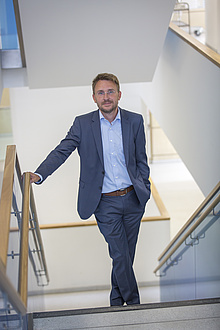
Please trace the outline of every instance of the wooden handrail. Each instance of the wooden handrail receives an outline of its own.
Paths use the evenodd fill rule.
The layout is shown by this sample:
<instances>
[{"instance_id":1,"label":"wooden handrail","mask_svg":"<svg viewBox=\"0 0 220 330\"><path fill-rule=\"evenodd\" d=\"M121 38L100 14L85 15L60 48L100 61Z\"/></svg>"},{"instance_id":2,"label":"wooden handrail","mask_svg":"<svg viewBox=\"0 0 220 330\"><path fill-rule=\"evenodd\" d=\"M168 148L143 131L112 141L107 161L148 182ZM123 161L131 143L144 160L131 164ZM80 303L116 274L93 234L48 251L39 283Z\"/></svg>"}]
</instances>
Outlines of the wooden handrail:
<instances>
[{"instance_id":1,"label":"wooden handrail","mask_svg":"<svg viewBox=\"0 0 220 330\"><path fill-rule=\"evenodd\" d=\"M151 187L152 195L157 206L160 213L160 217L164 220L170 220L170 217L166 208L160 196L158 191L157 190L155 185L151 178L150 177Z\"/></svg>"},{"instance_id":2,"label":"wooden handrail","mask_svg":"<svg viewBox=\"0 0 220 330\"><path fill-rule=\"evenodd\" d=\"M142 222L153 221L170 220L170 217L166 208L156 188L156 187L151 178L149 178L149 179L151 183L151 187L152 195L159 211L160 215L158 216L152 216L144 217L142 218ZM90 220L88 221L82 221L76 222L62 223L48 224L44 224L40 225L40 229L52 229L71 228L75 227L94 226L98 223L94 220Z\"/></svg>"},{"instance_id":3,"label":"wooden handrail","mask_svg":"<svg viewBox=\"0 0 220 330\"><path fill-rule=\"evenodd\" d=\"M14 171L16 155L16 146L8 146L6 155L5 164L5 168L3 177L2 190L0 204L0 229L1 227L0 234L0 257L4 265L6 266L7 262L8 245L9 239L10 224L11 214L11 210L13 190Z\"/></svg>"},{"instance_id":4,"label":"wooden handrail","mask_svg":"<svg viewBox=\"0 0 220 330\"><path fill-rule=\"evenodd\" d=\"M204 212L192 226L183 236L170 251L167 255L160 263L156 268L154 271L155 275L157 272L166 262L177 250L186 239L186 238L190 236L190 235L199 225L210 213L214 208L220 201L220 195L218 195L215 199Z\"/></svg>"},{"instance_id":5,"label":"wooden handrail","mask_svg":"<svg viewBox=\"0 0 220 330\"><path fill-rule=\"evenodd\" d=\"M23 315L26 314L28 282L28 261L29 253L31 253L29 246L29 229L33 229L32 233L34 237L34 242L40 263L40 267L39 276L45 275L48 281L49 281L44 252L39 227L32 189L30 183L30 172L25 173L22 181L21 171L16 151L16 146L12 145L7 147L1 197L0 206L0 287L2 291L6 293L9 301L15 309L17 311ZM7 261L8 251L9 235L12 230L10 227L11 213L12 207L15 207L15 212L21 211L17 209L16 202L12 204L13 198L13 189L15 172L21 189L22 199L22 217L20 227L20 254L19 263L18 286L18 293L15 289L7 277ZM38 277L38 270L35 269L35 265L33 264L35 273ZM33 213L35 216L34 220L32 217ZM28 224L31 218L32 223ZM33 263L33 258L31 260Z\"/></svg>"},{"instance_id":6,"label":"wooden handrail","mask_svg":"<svg viewBox=\"0 0 220 330\"><path fill-rule=\"evenodd\" d=\"M192 47L212 62L219 67L220 67L220 55L209 47L203 44L193 37L186 32L175 24L171 22L170 21L169 28L183 40L189 44Z\"/></svg>"},{"instance_id":7,"label":"wooden handrail","mask_svg":"<svg viewBox=\"0 0 220 330\"><path fill-rule=\"evenodd\" d=\"M219 182L210 193L204 200L200 205L195 211L189 219L185 224L178 232L158 258L158 261L160 261L168 251L175 243L178 239L183 233L189 227L196 217L197 216L199 215L204 208L220 189L220 182Z\"/></svg>"},{"instance_id":8,"label":"wooden handrail","mask_svg":"<svg viewBox=\"0 0 220 330\"><path fill-rule=\"evenodd\" d=\"M26 172L23 177L24 187L23 192L22 215L21 231L20 246L20 251L19 270L18 291L25 306L27 306L27 298L28 276L28 257L29 245L28 247L29 239L29 216L30 194L30 173Z\"/></svg>"},{"instance_id":9,"label":"wooden handrail","mask_svg":"<svg viewBox=\"0 0 220 330\"><path fill-rule=\"evenodd\" d=\"M20 49L21 60L22 62L22 67L26 67L26 61L25 56L24 45L22 31L21 25L20 12L19 7L18 0L13 0L14 9L15 15L16 24L18 37Z\"/></svg>"},{"instance_id":10,"label":"wooden handrail","mask_svg":"<svg viewBox=\"0 0 220 330\"><path fill-rule=\"evenodd\" d=\"M29 215L30 219L32 218L32 215L34 215L34 226L32 221L31 223L30 221L30 228L31 226L33 238L37 253L39 262L41 266L45 271L45 275L47 279L48 283L49 282L49 278L45 255L43 247L43 244L40 232L39 222L38 220L36 206L35 204L33 190L31 184L30 187L30 207L31 211ZM16 170L21 190L22 192L23 190L23 185L21 177L21 171L19 161L16 153ZM11 228L11 231L16 231L19 229Z\"/></svg>"},{"instance_id":11,"label":"wooden handrail","mask_svg":"<svg viewBox=\"0 0 220 330\"><path fill-rule=\"evenodd\" d=\"M41 224L39 227L40 230L53 229L70 228L77 227L96 226L97 224L96 220L90 220L86 221L81 221L62 223L57 223L45 224ZM158 216L151 216L142 218L141 222L156 221L164 221L170 220L170 217L168 216L166 217L162 215ZM16 231L19 229L15 228L12 228L12 231Z\"/></svg>"}]
</instances>

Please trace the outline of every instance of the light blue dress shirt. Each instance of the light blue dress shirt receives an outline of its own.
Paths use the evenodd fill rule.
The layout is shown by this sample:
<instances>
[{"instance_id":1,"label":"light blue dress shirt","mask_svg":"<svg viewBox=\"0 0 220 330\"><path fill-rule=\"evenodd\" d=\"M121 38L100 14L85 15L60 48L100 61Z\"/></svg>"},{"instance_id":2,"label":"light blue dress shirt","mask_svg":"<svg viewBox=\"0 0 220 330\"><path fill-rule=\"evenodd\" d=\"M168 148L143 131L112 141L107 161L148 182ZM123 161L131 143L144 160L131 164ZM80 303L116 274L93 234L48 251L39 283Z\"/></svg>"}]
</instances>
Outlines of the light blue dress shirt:
<instances>
[{"instance_id":1,"label":"light blue dress shirt","mask_svg":"<svg viewBox=\"0 0 220 330\"><path fill-rule=\"evenodd\" d=\"M121 125L120 108L115 119L112 123L105 119L100 110L99 112L100 116L101 133L102 137L103 153L105 174L102 189L102 193L106 193L125 188L132 185L126 166L123 147L122 134Z\"/></svg>"},{"instance_id":2,"label":"light blue dress shirt","mask_svg":"<svg viewBox=\"0 0 220 330\"><path fill-rule=\"evenodd\" d=\"M120 108L115 119L112 123L105 119L100 110L99 109L101 131L103 150L104 165L105 173L102 190L102 193L106 193L121 189L128 187L132 184L126 167L123 146L121 125ZM38 173L34 173L40 177L40 180L35 184L40 184L43 180L42 176Z\"/></svg>"}]
</instances>

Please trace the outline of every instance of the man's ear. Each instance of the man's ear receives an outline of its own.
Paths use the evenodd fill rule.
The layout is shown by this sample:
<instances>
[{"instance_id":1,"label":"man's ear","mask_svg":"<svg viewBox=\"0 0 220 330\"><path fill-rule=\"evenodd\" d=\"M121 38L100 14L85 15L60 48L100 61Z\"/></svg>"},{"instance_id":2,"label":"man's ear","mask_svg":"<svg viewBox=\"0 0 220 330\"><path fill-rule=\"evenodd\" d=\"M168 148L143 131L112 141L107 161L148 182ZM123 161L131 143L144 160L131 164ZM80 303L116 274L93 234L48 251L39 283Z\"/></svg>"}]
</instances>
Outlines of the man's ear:
<instances>
[{"instance_id":1,"label":"man's ear","mask_svg":"<svg viewBox=\"0 0 220 330\"><path fill-rule=\"evenodd\" d=\"M95 94L92 94L92 97L95 103L97 103L96 99Z\"/></svg>"}]
</instances>

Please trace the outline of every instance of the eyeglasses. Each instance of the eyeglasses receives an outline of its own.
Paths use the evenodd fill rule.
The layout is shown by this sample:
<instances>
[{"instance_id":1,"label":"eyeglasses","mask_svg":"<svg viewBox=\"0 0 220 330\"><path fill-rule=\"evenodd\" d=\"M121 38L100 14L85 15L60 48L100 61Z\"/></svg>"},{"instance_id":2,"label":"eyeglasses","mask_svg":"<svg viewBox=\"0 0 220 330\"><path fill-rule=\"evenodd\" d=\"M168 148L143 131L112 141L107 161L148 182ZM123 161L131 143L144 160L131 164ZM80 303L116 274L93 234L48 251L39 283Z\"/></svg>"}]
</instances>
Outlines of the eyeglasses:
<instances>
[{"instance_id":1,"label":"eyeglasses","mask_svg":"<svg viewBox=\"0 0 220 330\"><path fill-rule=\"evenodd\" d=\"M97 95L101 97L102 96L103 96L107 93L108 96L110 96L116 93L117 92L113 89L110 89L106 92L105 92L102 90L98 91L97 94Z\"/></svg>"}]
</instances>

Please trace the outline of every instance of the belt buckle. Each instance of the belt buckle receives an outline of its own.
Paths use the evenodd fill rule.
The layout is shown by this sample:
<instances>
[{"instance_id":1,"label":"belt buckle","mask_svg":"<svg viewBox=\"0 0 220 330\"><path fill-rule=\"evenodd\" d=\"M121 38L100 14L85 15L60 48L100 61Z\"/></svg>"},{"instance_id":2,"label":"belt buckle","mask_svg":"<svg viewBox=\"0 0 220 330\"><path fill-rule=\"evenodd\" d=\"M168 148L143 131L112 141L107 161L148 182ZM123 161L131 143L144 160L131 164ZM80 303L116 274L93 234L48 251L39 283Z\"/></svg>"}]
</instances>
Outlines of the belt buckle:
<instances>
[{"instance_id":1,"label":"belt buckle","mask_svg":"<svg viewBox=\"0 0 220 330\"><path fill-rule=\"evenodd\" d=\"M127 188L122 188L124 189L120 189L118 190L122 192L125 191L125 193L119 196L121 196L121 197L126 195L127 193Z\"/></svg>"}]
</instances>

